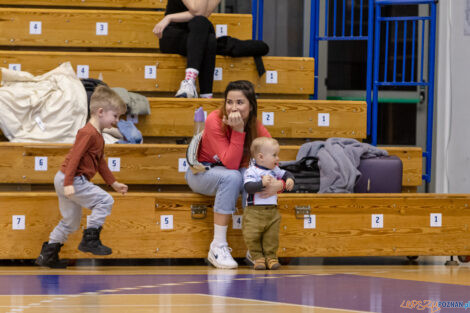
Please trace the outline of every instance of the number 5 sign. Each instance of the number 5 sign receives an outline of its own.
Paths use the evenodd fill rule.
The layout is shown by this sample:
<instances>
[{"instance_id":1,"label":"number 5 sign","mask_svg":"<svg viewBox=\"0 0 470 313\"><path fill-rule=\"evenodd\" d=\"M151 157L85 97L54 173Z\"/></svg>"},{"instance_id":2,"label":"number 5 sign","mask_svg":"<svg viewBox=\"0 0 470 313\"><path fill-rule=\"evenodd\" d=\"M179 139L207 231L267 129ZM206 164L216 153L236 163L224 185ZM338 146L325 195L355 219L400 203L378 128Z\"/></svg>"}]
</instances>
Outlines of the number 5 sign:
<instances>
[{"instance_id":1,"label":"number 5 sign","mask_svg":"<svg viewBox=\"0 0 470 313\"><path fill-rule=\"evenodd\" d=\"M173 229L173 215L161 215L160 226L162 230L169 229Z\"/></svg>"}]
</instances>

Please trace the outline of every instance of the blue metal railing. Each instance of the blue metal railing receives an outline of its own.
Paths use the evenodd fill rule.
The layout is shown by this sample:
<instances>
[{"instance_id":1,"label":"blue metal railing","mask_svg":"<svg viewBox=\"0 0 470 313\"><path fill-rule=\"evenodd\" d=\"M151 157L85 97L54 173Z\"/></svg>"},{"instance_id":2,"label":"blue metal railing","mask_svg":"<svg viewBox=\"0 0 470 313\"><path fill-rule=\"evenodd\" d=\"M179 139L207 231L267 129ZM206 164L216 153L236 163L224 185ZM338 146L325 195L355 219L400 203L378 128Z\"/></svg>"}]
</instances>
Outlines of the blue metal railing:
<instances>
[{"instance_id":1,"label":"blue metal railing","mask_svg":"<svg viewBox=\"0 0 470 313\"><path fill-rule=\"evenodd\" d=\"M264 40L263 39L263 18L264 4L264 0L252 0L252 21L253 19L252 26L252 39Z\"/></svg>"},{"instance_id":2,"label":"blue metal railing","mask_svg":"<svg viewBox=\"0 0 470 313\"><path fill-rule=\"evenodd\" d=\"M377 145L378 113L378 98L379 87L392 86L420 86L427 89L428 93L427 118L427 131L426 146L423 156L426 160L424 180L430 182L431 172L434 87L436 4L436 0L347 0L351 3L350 14L350 25L346 24L346 0L311 0L309 56L315 59L314 99L318 99L319 42L335 40L367 40L367 72L366 83L367 121L367 134L371 136L372 144ZM381 17L381 9L388 5L430 5L430 16ZM262 40L264 0L252 0L253 31L252 38ZM411 69L409 74L406 73L406 57L408 49L407 42L410 28L411 30ZM385 28L384 65L381 70L380 66L381 28L383 23ZM320 2L324 2L324 32L320 34ZM398 47L398 37L399 29L403 29L403 45L400 53ZM428 27L428 39L427 64L424 58L426 54L424 50L425 45L426 23ZM358 24L360 29L355 31L355 10L356 6L359 12ZM389 55L393 55L393 65L391 75L389 71ZM364 34L363 20L367 16L367 34ZM418 41L416 40L420 33L420 43L421 51L417 49ZM416 52L420 57L419 64L415 64ZM383 70L383 80L379 80L379 72ZM424 67L428 69L427 78L424 77ZM415 67L419 65L420 73L415 73ZM342 1L341 11L338 8L338 1ZM363 3L367 1L368 5L367 13ZM401 54L402 59L401 67L398 58ZM389 47L390 41L393 41L393 47ZM402 80L396 80L399 73ZM392 34L394 39L389 40ZM338 24L342 25L339 30Z\"/></svg>"},{"instance_id":3,"label":"blue metal railing","mask_svg":"<svg viewBox=\"0 0 470 313\"><path fill-rule=\"evenodd\" d=\"M378 97L379 87L392 86L419 86L427 89L428 94L427 113L426 146L423 153L426 163L423 178L426 182L430 182L431 176L432 145L433 129L434 83L435 47L436 0L375 0L374 43L373 85L372 104L372 144L377 145L378 122ZM428 16L382 17L382 8L387 5L409 5L426 4L430 5L430 13ZM406 63L407 49L410 49L407 45L409 32L411 32L411 69L409 74L406 73ZM391 73L389 73L389 53L393 53L393 65ZM398 35L400 31L403 33L401 54L398 47L399 39ZM383 46L381 40L381 28L385 26L385 36ZM380 66L381 53L381 46L384 50L383 61L383 67ZM419 65L420 73L415 73L415 65ZM428 44L428 49L426 54L425 47L426 36ZM424 68L428 69L427 77L424 76ZM380 71L383 71L383 80L380 79ZM415 48L420 40L420 50ZM402 58L401 71L399 61L400 56ZM419 64L414 64L419 55ZM401 74L401 80L396 78ZM427 54L427 60L424 59Z\"/></svg>"},{"instance_id":4,"label":"blue metal railing","mask_svg":"<svg viewBox=\"0 0 470 313\"><path fill-rule=\"evenodd\" d=\"M371 111L372 65L372 59L373 45L372 40L373 31L372 27L368 27L367 33L364 33L363 24L366 15L368 19L367 25L373 25L373 0L351 0L350 17L349 25L347 25L346 16L346 1L342 0L341 20L338 19L338 0L334 0L331 9L329 0L311 0L310 52L309 56L314 58L316 63L315 70L314 93L313 98L318 99L318 79L319 41L346 40L360 40L367 41L367 71L366 84L367 88L366 92L367 112L367 134L371 133L371 125L370 121ZM320 2L324 2L324 29L322 34L320 34L319 25ZM359 17L357 21L355 20L355 11L356 5L359 12ZM341 31L339 34L336 26L341 22ZM367 1L368 5L367 12L363 2ZM359 25L355 32L354 25L356 21ZM349 35L347 30L349 27ZM330 30L330 23L332 26Z\"/></svg>"}]
</instances>

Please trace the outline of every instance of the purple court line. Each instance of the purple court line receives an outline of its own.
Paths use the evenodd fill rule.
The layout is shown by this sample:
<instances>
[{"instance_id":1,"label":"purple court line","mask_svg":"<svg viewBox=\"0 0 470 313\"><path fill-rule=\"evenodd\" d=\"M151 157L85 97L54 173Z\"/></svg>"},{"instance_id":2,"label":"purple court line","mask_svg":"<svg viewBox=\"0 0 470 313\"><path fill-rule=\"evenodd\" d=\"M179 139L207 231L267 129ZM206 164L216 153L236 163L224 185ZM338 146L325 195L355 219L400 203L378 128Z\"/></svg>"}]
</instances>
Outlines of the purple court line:
<instances>
[{"instance_id":1,"label":"purple court line","mask_svg":"<svg viewBox=\"0 0 470 313\"><path fill-rule=\"evenodd\" d=\"M120 290L112 294L205 294L245 299L269 301L283 303L372 312L395 313L418 311L399 307L404 300L463 301L470 301L470 287L467 286L363 276L346 274L324 275L291 275L287 274L277 275L268 274L254 275L249 274L241 275L214 275L209 274L205 275L74 275L0 276L0 295L57 295L78 294L86 292L99 292L103 290L114 290L121 288L158 285L154 288L138 288L134 290ZM443 309L438 312L457 312L464 309Z\"/></svg>"}]
</instances>

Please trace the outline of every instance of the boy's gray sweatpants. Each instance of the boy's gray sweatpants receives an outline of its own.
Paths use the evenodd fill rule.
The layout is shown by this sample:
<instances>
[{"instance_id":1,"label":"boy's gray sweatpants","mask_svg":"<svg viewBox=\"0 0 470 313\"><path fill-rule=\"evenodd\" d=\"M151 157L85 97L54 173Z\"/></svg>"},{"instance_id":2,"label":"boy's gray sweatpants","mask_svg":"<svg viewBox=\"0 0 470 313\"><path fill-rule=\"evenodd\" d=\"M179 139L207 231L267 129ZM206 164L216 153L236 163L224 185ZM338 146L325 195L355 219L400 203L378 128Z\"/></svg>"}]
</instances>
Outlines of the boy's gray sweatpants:
<instances>
[{"instance_id":1,"label":"boy's gray sweatpants","mask_svg":"<svg viewBox=\"0 0 470 313\"><path fill-rule=\"evenodd\" d=\"M76 231L80 225L82 213L82 207L91 209L92 213L88 216L87 223L87 228L98 228L103 225L105 219L111 212L114 201L110 194L87 180L85 176L75 176L73 184L75 192L69 199L64 194L64 181L65 175L59 170L55 177L54 182L55 189L58 196L60 212L63 218L50 234L49 243L63 243L67 240L68 235Z\"/></svg>"}]
</instances>

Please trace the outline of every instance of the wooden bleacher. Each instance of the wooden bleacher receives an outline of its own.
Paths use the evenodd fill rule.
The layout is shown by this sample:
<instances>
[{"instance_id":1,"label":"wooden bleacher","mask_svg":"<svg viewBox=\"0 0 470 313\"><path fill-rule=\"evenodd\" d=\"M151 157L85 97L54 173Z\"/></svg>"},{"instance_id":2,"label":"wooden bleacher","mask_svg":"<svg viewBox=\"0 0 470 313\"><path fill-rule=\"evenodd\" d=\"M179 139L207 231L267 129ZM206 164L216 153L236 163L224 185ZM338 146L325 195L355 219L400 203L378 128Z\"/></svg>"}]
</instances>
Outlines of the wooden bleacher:
<instances>
[{"instance_id":1,"label":"wooden bleacher","mask_svg":"<svg viewBox=\"0 0 470 313\"><path fill-rule=\"evenodd\" d=\"M186 145L168 144L157 144L123 145L106 145L105 154L106 158L120 158L120 172L114 172L116 179L127 184L185 185L184 174L179 167L180 159L185 159ZM67 144L44 144L0 142L0 153L3 157L0 166L0 182L14 184L52 184L54 176L62 163L71 145ZM401 158L403 162L403 187L416 187L421 185L421 167L422 153L421 148L415 148L385 147L388 152ZM295 160L299 146L282 146L280 156L281 160ZM36 157L47 157L47 171L41 171L35 170L35 163ZM98 174L93 181L100 184L104 183Z\"/></svg>"},{"instance_id":2,"label":"wooden bleacher","mask_svg":"<svg viewBox=\"0 0 470 313\"><path fill-rule=\"evenodd\" d=\"M44 73L69 60L76 70L77 65L89 65L90 77L101 77L112 87L124 87L131 91L173 93L179 85L185 65L184 57L157 53L158 41L150 31L164 13L147 10L164 8L167 1L153 0L130 1L124 0L101 1L93 0L32 0L0 1L0 65L21 64L21 69L36 75ZM407 194L280 194L279 207L282 213L280 255L288 257L311 256L352 256L461 255L470 254L468 226L470 195ZM212 198L186 191L158 192L140 192L131 185L129 193L124 196L114 193L115 205L102 233L102 240L113 248L113 254L104 258L185 258L206 257L213 227ZM278 72L278 84L267 84L265 76L258 78L252 59L218 57L216 66L223 69L222 80L214 82L214 93L221 93L230 80L247 79L255 83L257 92L264 97L286 97L290 100L259 100L259 112L274 112L275 125L267 127L274 137L285 139L341 137L365 139L365 103L356 102L292 100L306 97L313 92L314 60L310 58L263 57L266 69ZM0 259L31 259L37 257L43 242L60 219L56 195L52 192L9 192L0 192ZM118 179L128 184L176 187L186 185L178 162L185 157L186 145L146 143L142 145L107 145L105 151L107 158L120 158L120 171L114 173ZM0 142L0 184L11 187L46 184L51 191L52 180L70 146L62 144L32 144ZM146 137L186 137L192 135L192 120L194 109L201 105L209 112L219 106L221 99L192 101L170 98L151 98L152 115L140 116L138 126ZM416 147L385 147L390 154L399 156L404 163L403 192L414 192L422 182L422 150ZM227 24L228 34L243 39L251 38L251 16L214 14L212 20L214 24ZM65 245L61 258L90 258L89 254L80 253L76 248L82 235L76 231ZM230 226L229 241L235 257L243 257L246 251L240 230ZM281 155L282 160L294 160L299 146L282 146ZM371 227L371 214L384 214L384 227L379 229ZM330 127L319 127L316 121L318 113L330 113ZM30 21L42 21L42 35L29 35ZM35 157L47 157L48 171L35 171ZM96 22L108 22L108 36L96 36ZM430 227L430 213L442 213L442 227ZM25 230L12 230L16 214L25 217ZM162 214L173 217L173 229L161 229ZM157 66L156 79L145 79L145 66ZM307 223L306 214L315 215L316 229ZM82 220L84 226L89 211L84 209ZM94 182L103 183L98 175ZM243 214L240 206L236 215Z\"/></svg>"},{"instance_id":3,"label":"wooden bleacher","mask_svg":"<svg viewBox=\"0 0 470 313\"><path fill-rule=\"evenodd\" d=\"M317 256L397 256L420 255L470 255L468 224L470 226L470 195L404 194L282 194L279 197L279 207L282 215L279 256L284 257ZM140 193L132 192L124 196L114 193L115 203L112 214L107 218L101 237L104 243L113 248L113 254L103 258L203 258L207 256L208 247L212 239L212 198L187 192L171 193ZM52 192L22 192L4 193L0 194L0 224L3 234L0 238L0 259L31 259L37 257L43 242L60 219L56 195ZM82 233L76 232L70 236L61 253L62 258L88 258L92 256L76 250ZM243 257L246 251L240 229L234 229L230 223L228 234L228 241L233 249L233 257ZM24 230L12 230L12 215L25 216L26 226ZM442 227L430 227L430 213L442 213ZM383 214L383 228L372 228L372 214ZM315 216L315 228L305 228L304 215L308 213ZM161 229L162 215L173 219L173 229ZM84 210L82 224L86 223L86 215L90 211ZM201 219L193 219L191 205L195 216ZM207 211L206 218L201 212ZM235 214L242 214L241 210Z\"/></svg>"},{"instance_id":4,"label":"wooden bleacher","mask_svg":"<svg viewBox=\"0 0 470 313\"><path fill-rule=\"evenodd\" d=\"M146 92L175 92L179 87L179 83L184 77L184 70L186 66L186 59L181 56L172 54L104 52L80 52L18 51L0 50L0 64L6 68L10 64L21 64L21 70L30 72L34 75L42 74L55 68L61 63L70 61L76 70L78 65L89 65L89 76L97 78L101 74L105 82L112 87L123 87L131 91ZM313 92L314 72L314 62L312 58L294 57L263 57L266 70L277 71L278 80L277 84L267 83L265 75L259 77L252 57L233 58L217 56L216 67L222 68L222 80L214 80L214 93L223 93L228 82L242 78L249 80L255 84L257 92L265 94L286 94L306 97ZM145 79L145 66L156 66L156 78Z\"/></svg>"},{"instance_id":5,"label":"wooden bleacher","mask_svg":"<svg viewBox=\"0 0 470 313\"><path fill-rule=\"evenodd\" d=\"M165 9L168 0L135 0L131 1L127 0L114 0L110 1L102 0L0 0L0 6L18 6L22 7L29 6L60 7L105 7L112 8L135 9Z\"/></svg>"},{"instance_id":6,"label":"wooden bleacher","mask_svg":"<svg viewBox=\"0 0 470 313\"><path fill-rule=\"evenodd\" d=\"M341 137L353 138L361 140L366 138L366 129L367 107L366 102L360 101L303 100L271 99L258 99L258 116L261 121L263 113L271 112L274 119L274 125L265 125L271 135L277 138L318 138ZM139 116L136 126L142 133L144 137L152 137L156 136L167 137L189 137L193 136L194 112L198 107L203 106L204 110L208 113L220 107L223 102L223 99L193 99L150 97L149 101L152 114ZM329 127L318 126L318 115L322 113L329 113Z\"/></svg>"},{"instance_id":7,"label":"wooden bleacher","mask_svg":"<svg viewBox=\"0 0 470 313\"><path fill-rule=\"evenodd\" d=\"M99 10L57 9L3 8L0 7L0 46L23 47L57 47L68 48L72 47L115 48L135 48L156 50L158 46L158 38L152 33L153 27L164 17L164 12L152 11ZM251 14L212 14L210 19L215 28L219 25L226 25L227 35L241 39L251 39ZM31 34L30 22L41 22L41 34ZM106 35L97 35L97 23L107 23L107 30Z\"/></svg>"}]
</instances>

